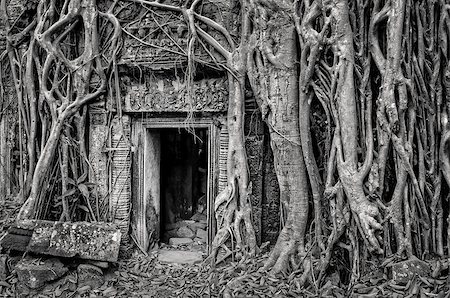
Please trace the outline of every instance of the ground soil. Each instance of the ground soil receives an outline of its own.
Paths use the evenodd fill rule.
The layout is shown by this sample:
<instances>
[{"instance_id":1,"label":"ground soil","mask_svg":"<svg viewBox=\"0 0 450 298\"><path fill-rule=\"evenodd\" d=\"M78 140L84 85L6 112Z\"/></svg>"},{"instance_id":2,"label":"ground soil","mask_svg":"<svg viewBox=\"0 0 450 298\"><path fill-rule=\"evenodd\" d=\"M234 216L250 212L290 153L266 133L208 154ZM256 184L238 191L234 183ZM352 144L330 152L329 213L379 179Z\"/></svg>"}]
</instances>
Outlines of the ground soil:
<instances>
[{"instance_id":1,"label":"ground soil","mask_svg":"<svg viewBox=\"0 0 450 298\"><path fill-rule=\"evenodd\" d=\"M294 272L289 275L272 275L261 270L270 249L267 245L257 257L238 262L229 261L212 268L208 262L187 265L179 264L164 264L158 261L158 254L157 250L146 255L136 249L131 248L122 252L120 261L104 271L105 281L101 287L94 289L87 287L78 287L76 282L77 278L75 269L71 271L61 279L44 287L37 292L28 292L21 290L12 264L6 280L0 280L0 297L17 297L19 293L23 293L22 297L156 297L160 298L171 297L349 297L450 297L449 282L446 275L435 279L418 277L414 278L405 285L397 284L391 279L386 268L379 268L362 277L359 284L349 287L342 283L339 273L333 274L319 286L314 284L300 288L297 281L302 272ZM19 206L8 200L0 209L0 238L5 232L7 227L13 220Z\"/></svg>"}]
</instances>

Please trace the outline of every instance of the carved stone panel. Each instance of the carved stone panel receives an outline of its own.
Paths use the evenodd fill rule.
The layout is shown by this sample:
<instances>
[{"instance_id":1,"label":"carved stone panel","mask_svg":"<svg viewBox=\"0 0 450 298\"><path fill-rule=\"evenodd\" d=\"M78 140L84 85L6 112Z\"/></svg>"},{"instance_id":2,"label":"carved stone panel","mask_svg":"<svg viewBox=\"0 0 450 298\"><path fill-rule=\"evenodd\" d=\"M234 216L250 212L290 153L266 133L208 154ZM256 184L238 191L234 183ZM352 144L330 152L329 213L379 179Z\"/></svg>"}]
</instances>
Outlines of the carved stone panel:
<instances>
[{"instance_id":1,"label":"carved stone panel","mask_svg":"<svg viewBox=\"0 0 450 298\"><path fill-rule=\"evenodd\" d=\"M108 181L107 158L105 148L107 143L108 131L106 120L107 115L105 111L90 109L89 117L90 121L89 138L89 151L90 173L90 181L94 182L97 186L96 191L101 205L105 204L108 196Z\"/></svg>"},{"instance_id":2,"label":"carved stone panel","mask_svg":"<svg viewBox=\"0 0 450 298\"><path fill-rule=\"evenodd\" d=\"M194 82L193 86L190 86L180 80L171 80L162 78L152 79L147 78L145 83L141 83L125 79L127 87L124 95L125 101L125 112L189 112L193 111L204 112L223 112L227 111L228 91L226 80L222 78L212 79L206 79Z\"/></svg>"},{"instance_id":3,"label":"carved stone panel","mask_svg":"<svg viewBox=\"0 0 450 298\"><path fill-rule=\"evenodd\" d=\"M112 120L110 143L110 147L105 149L109 152L111 162L109 190L110 190L109 210L111 220L118 225L122 233L124 242L128 241L129 219L131 200L131 132L130 117L124 114L120 120L117 116Z\"/></svg>"},{"instance_id":4,"label":"carved stone panel","mask_svg":"<svg viewBox=\"0 0 450 298\"><path fill-rule=\"evenodd\" d=\"M219 154L218 163L219 161L218 170L218 193L219 193L223 190L224 190L227 185L227 166L228 144L229 146L228 138L229 140L228 130L226 125L224 125L221 130L220 132L219 143Z\"/></svg>"}]
</instances>

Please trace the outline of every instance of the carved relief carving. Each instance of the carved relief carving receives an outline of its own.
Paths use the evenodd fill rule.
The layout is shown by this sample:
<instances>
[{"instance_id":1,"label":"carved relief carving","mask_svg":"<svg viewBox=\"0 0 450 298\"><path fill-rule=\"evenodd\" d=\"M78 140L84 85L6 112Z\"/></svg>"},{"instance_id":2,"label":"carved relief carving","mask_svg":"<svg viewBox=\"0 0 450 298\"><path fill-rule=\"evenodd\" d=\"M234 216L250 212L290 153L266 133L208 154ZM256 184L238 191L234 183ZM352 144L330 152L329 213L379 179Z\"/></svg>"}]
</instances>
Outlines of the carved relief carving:
<instances>
[{"instance_id":1,"label":"carved relief carving","mask_svg":"<svg viewBox=\"0 0 450 298\"><path fill-rule=\"evenodd\" d=\"M109 205L110 209L110 217L120 228L122 232L122 242L127 243L129 240L128 230L129 228L131 196L131 153L130 140L131 128L130 117L124 114L120 120L116 115L112 121L110 147L105 149L109 152L109 156L111 163L111 168L109 174L109 179L110 183L109 187L110 195Z\"/></svg>"},{"instance_id":2,"label":"carved relief carving","mask_svg":"<svg viewBox=\"0 0 450 298\"><path fill-rule=\"evenodd\" d=\"M94 111L90 110L89 117L90 121L89 126L89 161L91 165L90 170L90 181L96 183L97 187L97 194L99 198L101 207L107 204L108 193L108 167L107 165L108 159L105 153L105 147L108 137L108 128L106 125L106 112Z\"/></svg>"},{"instance_id":3,"label":"carved relief carving","mask_svg":"<svg viewBox=\"0 0 450 298\"><path fill-rule=\"evenodd\" d=\"M106 125L106 113L102 112L92 112L91 111L90 116L91 125Z\"/></svg>"},{"instance_id":4,"label":"carved relief carving","mask_svg":"<svg viewBox=\"0 0 450 298\"><path fill-rule=\"evenodd\" d=\"M227 108L228 96L227 84L225 79L206 79L195 82L191 89L191 93L189 97L186 84L176 80L170 80L162 79L141 84L133 82L126 91L125 100L125 112L186 112L191 111L214 112L225 112Z\"/></svg>"},{"instance_id":5,"label":"carved relief carving","mask_svg":"<svg viewBox=\"0 0 450 298\"><path fill-rule=\"evenodd\" d=\"M179 67L187 62L188 39L188 29L181 14L165 10L161 10L154 8L148 11L144 16L139 16L139 19L124 26L124 45L121 58L119 64L146 66L153 70L170 69ZM214 64L214 60L221 61L225 60L211 46L205 45L207 49L197 46L193 56L195 60ZM224 18L224 8L220 8L215 4L210 3L203 6L203 13L219 23L223 23L230 18ZM226 48L228 44L223 35L218 33L214 30L209 30L208 26L200 24L201 29L206 31ZM215 58L211 58L210 52Z\"/></svg>"}]
</instances>

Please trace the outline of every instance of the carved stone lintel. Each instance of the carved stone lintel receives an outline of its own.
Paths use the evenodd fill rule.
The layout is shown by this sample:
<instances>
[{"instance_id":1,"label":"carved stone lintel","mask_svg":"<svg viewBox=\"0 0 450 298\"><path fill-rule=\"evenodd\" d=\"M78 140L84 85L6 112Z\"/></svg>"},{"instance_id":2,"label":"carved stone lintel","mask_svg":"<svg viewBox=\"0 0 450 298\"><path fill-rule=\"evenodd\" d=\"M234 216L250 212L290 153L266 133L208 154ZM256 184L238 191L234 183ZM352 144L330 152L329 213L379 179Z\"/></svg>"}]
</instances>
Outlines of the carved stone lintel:
<instances>
[{"instance_id":1,"label":"carved stone lintel","mask_svg":"<svg viewBox=\"0 0 450 298\"><path fill-rule=\"evenodd\" d=\"M206 79L194 82L194 86L187 86L187 84L178 80L171 81L163 79L146 82L146 84L131 83L125 94L125 112L188 112L192 111L211 112L225 112L227 108L228 98L228 91L225 78L218 79Z\"/></svg>"}]
</instances>

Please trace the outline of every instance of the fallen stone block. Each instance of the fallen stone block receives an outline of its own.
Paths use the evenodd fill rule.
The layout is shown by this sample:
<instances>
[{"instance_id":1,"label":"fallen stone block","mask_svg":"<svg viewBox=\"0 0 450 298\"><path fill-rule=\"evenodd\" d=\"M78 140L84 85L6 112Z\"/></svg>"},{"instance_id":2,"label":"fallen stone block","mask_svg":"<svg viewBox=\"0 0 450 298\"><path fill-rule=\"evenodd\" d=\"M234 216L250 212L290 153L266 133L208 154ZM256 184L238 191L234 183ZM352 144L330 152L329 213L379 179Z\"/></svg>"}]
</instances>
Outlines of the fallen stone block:
<instances>
[{"instance_id":1,"label":"fallen stone block","mask_svg":"<svg viewBox=\"0 0 450 298\"><path fill-rule=\"evenodd\" d=\"M1 242L0 245L3 249L8 250L10 250L25 251L31 239L31 237L33 232L34 231L27 228L22 228L14 227L14 226L9 228L7 234L3 237Z\"/></svg>"},{"instance_id":2,"label":"fallen stone block","mask_svg":"<svg viewBox=\"0 0 450 298\"><path fill-rule=\"evenodd\" d=\"M48 255L62 257L75 257L83 259L113 262L117 261L119 252L121 233L118 227L111 223L85 222L57 222L38 220L26 220L15 223L17 224L8 230L7 243L3 240L1 244L2 248L7 248L22 251L32 252L38 254ZM28 241L14 242L14 237L20 237L29 232L24 231L31 231L31 236Z\"/></svg>"},{"instance_id":3,"label":"fallen stone block","mask_svg":"<svg viewBox=\"0 0 450 298\"><path fill-rule=\"evenodd\" d=\"M177 233L178 237L183 238L192 238L196 235L195 234L191 229L186 226L181 226L177 231Z\"/></svg>"},{"instance_id":4,"label":"fallen stone block","mask_svg":"<svg viewBox=\"0 0 450 298\"><path fill-rule=\"evenodd\" d=\"M206 217L206 214L197 213L195 214L191 217L191 220L198 221L196 222L201 221L205 221L206 224L207 215Z\"/></svg>"},{"instance_id":5,"label":"fallen stone block","mask_svg":"<svg viewBox=\"0 0 450 298\"><path fill-rule=\"evenodd\" d=\"M108 262L98 261L87 261L89 265L90 264L93 265L102 269L105 269L109 268L109 264Z\"/></svg>"},{"instance_id":6,"label":"fallen stone block","mask_svg":"<svg viewBox=\"0 0 450 298\"><path fill-rule=\"evenodd\" d=\"M182 220L177 222L169 224L168 224L165 226L166 230L170 230L179 229L180 227L187 226L194 224L196 222L193 220Z\"/></svg>"},{"instance_id":7,"label":"fallen stone block","mask_svg":"<svg viewBox=\"0 0 450 298\"><path fill-rule=\"evenodd\" d=\"M201 239L203 243L207 241L207 231L200 229L198 229L196 233L196 237Z\"/></svg>"},{"instance_id":8,"label":"fallen stone block","mask_svg":"<svg viewBox=\"0 0 450 298\"><path fill-rule=\"evenodd\" d=\"M191 225L191 227L195 227L195 229L206 229L207 225L206 222L195 222L195 223Z\"/></svg>"},{"instance_id":9,"label":"fallen stone block","mask_svg":"<svg viewBox=\"0 0 450 298\"><path fill-rule=\"evenodd\" d=\"M99 288L104 284L105 280L102 269L96 266L89 264L80 264L77 269L78 277L78 288L82 288L85 287L90 286L91 289L95 289Z\"/></svg>"},{"instance_id":10,"label":"fallen stone block","mask_svg":"<svg viewBox=\"0 0 450 298\"><path fill-rule=\"evenodd\" d=\"M55 280L61 277L68 272L68 268L63 265L58 259L54 258L47 259L26 257L20 261L15 267L17 274L19 283L28 287L32 289L36 289L42 287L47 283Z\"/></svg>"},{"instance_id":11,"label":"fallen stone block","mask_svg":"<svg viewBox=\"0 0 450 298\"><path fill-rule=\"evenodd\" d=\"M202 254L199 252L188 251L174 250L160 250L158 254L158 261L162 263L166 263L189 264L193 264L202 262L203 260Z\"/></svg>"},{"instance_id":12,"label":"fallen stone block","mask_svg":"<svg viewBox=\"0 0 450 298\"><path fill-rule=\"evenodd\" d=\"M204 241L200 238L196 237L195 239L194 237L194 241L199 244L202 244L206 242Z\"/></svg>"},{"instance_id":13,"label":"fallen stone block","mask_svg":"<svg viewBox=\"0 0 450 298\"><path fill-rule=\"evenodd\" d=\"M170 238L169 241L169 245L180 245L189 244L193 242L194 241L190 238Z\"/></svg>"},{"instance_id":14,"label":"fallen stone block","mask_svg":"<svg viewBox=\"0 0 450 298\"><path fill-rule=\"evenodd\" d=\"M396 263L392 265L392 280L398 284L406 284L417 275L423 277L429 276L431 270L429 265L425 262L416 258L412 258L407 260Z\"/></svg>"}]
</instances>

